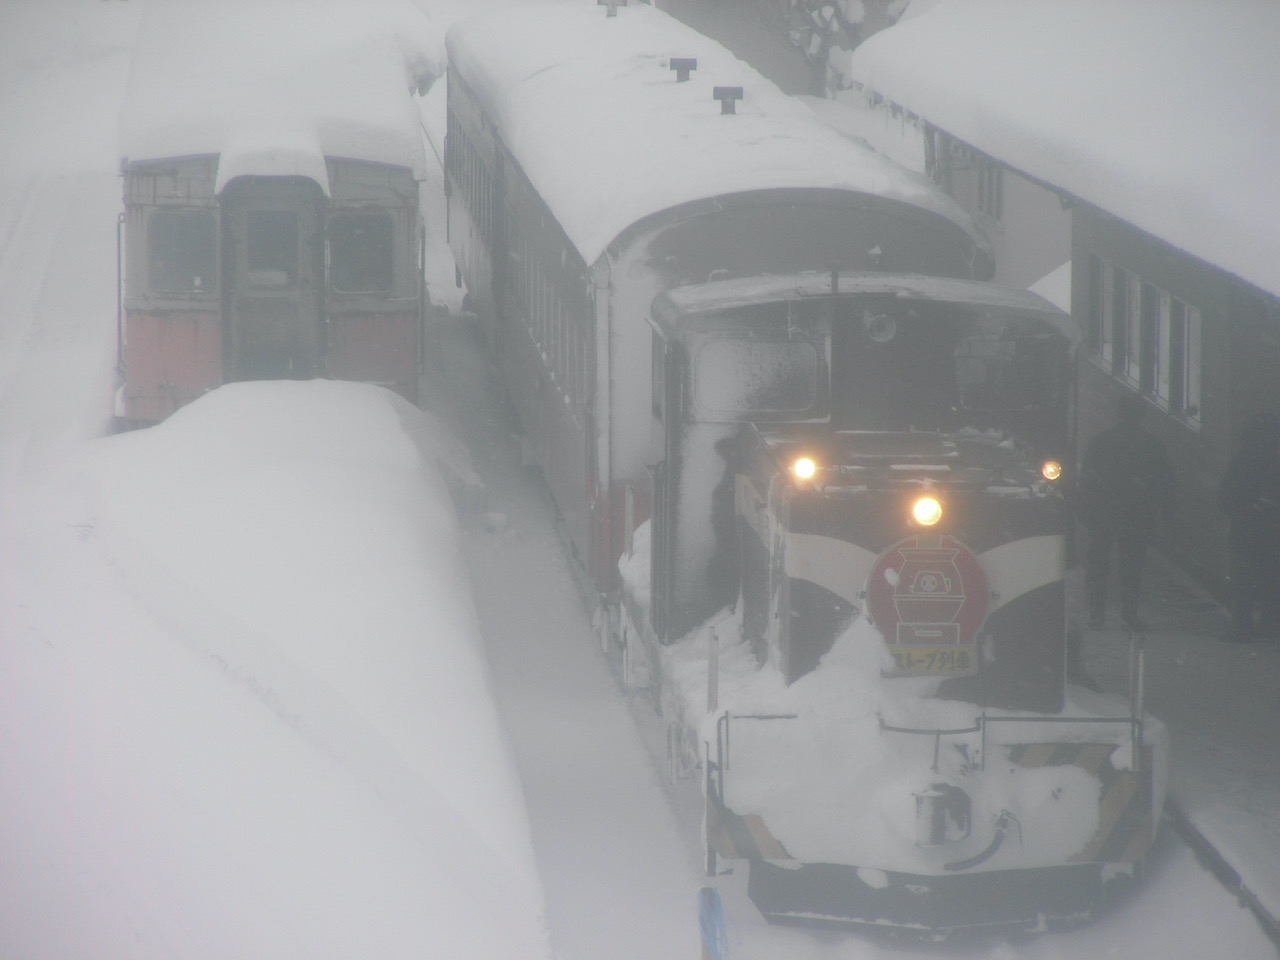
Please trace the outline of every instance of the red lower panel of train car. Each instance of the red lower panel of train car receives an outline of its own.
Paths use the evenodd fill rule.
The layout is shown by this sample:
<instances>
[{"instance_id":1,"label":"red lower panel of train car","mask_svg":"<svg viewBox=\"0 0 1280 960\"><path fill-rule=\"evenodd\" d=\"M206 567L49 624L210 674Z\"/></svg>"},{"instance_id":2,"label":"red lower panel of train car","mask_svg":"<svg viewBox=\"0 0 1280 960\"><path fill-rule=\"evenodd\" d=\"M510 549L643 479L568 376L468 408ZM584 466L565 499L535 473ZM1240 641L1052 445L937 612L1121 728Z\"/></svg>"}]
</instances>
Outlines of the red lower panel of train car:
<instances>
[{"instance_id":1,"label":"red lower panel of train car","mask_svg":"<svg viewBox=\"0 0 1280 960\"><path fill-rule=\"evenodd\" d=\"M416 313L411 310L382 314L331 315L328 324L327 347L327 368L329 375L337 379L377 383L392 389L416 404L418 397L418 322Z\"/></svg>"},{"instance_id":2,"label":"red lower panel of train car","mask_svg":"<svg viewBox=\"0 0 1280 960\"><path fill-rule=\"evenodd\" d=\"M159 421L221 383L223 379L223 337L221 319L217 313L209 311L172 311L145 313L130 311L125 322L127 353L127 377L123 389L123 418L133 421Z\"/></svg>"},{"instance_id":3,"label":"red lower panel of train car","mask_svg":"<svg viewBox=\"0 0 1280 960\"><path fill-rule=\"evenodd\" d=\"M223 323L218 314L210 311L129 312L125 322L125 353L126 375L119 414L127 421L142 423L162 421L182 406L225 382ZM351 315L333 319L328 326L326 370L335 379L375 383L386 386L416 404L418 397L418 320L414 310L393 313Z\"/></svg>"}]
</instances>

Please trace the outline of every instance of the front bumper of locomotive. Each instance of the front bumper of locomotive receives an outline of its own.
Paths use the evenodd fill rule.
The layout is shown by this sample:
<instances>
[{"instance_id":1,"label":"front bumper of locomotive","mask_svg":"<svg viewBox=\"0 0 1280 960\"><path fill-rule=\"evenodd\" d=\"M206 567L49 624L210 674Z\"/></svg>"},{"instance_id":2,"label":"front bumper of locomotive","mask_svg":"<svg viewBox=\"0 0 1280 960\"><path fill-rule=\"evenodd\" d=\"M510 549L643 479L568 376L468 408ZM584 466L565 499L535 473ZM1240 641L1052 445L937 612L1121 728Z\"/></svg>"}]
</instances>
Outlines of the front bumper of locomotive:
<instances>
[{"instance_id":1,"label":"front bumper of locomotive","mask_svg":"<svg viewBox=\"0 0 1280 960\"><path fill-rule=\"evenodd\" d=\"M1082 863L962 874L926 875L893 872L837 864L780 862L753 859L749 867L748 893L765 918L776 923L891 928L939 938L954 932L987 928L1018 928L1038 930L1082 922L1090 918L1131 879L1133 864Z\"/></svg>"},{"instance_id":2,"label":"front bumper of locomotive","mask_svg":"<svg viewBox=\"0 0 1280 960\"><path fill-rule=\"evenodd\" d=\"M1168 738L1160 721L1147 717L1146 731L1135 730L1136 742L1031 738L1047 721L1089 726L1125 724L1127 717L1025 718L986 715L986 722L998 727L1013 725L1014 737L989 734L986 771L941 778L911 794L895 790L875 791L870 802L883 805L872 818L855 803L845 808L839 822L831 821L825 834L842 862L826 862L797 857L788 849L794 838L812 852L816 819L806 815L800 836L791 833L797 818L735 812L730 806L742 792L740 761L727 770L718 754L707 800L707 841L719 857L747 862L749 896L767 919L778 923L865 927L926 937L943 937L955 931L994 928L1042 931L1087 921L1132 884L1153 842L1162 804ZM749 728L741 730L735 756L752 747ZM857 834L848 833L843 821L862 823Z\"/></svg>"}]
</instances>

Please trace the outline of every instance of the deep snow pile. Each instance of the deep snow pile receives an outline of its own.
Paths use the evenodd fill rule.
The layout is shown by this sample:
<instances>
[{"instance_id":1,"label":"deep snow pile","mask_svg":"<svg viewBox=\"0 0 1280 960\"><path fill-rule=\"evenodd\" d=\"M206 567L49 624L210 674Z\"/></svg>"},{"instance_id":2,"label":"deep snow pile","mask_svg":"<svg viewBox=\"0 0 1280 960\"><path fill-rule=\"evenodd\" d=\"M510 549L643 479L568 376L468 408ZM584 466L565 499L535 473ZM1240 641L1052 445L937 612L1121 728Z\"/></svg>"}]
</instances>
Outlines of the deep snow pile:
<instances>
[{"instance_id":1,"label":"deep snow pile","mask_svg":"<svg viewBox=\"0 0 1280 960\"><path fill-rule=\"evenodd\" d=\"M23 562L8 567L0 604L5 640L0 668L0 954L10 957L520 957L549 955L522 793L494 707L455 521L436 456L449 448L431 419L380 387L319 382L229 384L152 429L91 442L41 494L24 490L25 515L3 514L3 541Z\"/></svg>"}]
</instances>

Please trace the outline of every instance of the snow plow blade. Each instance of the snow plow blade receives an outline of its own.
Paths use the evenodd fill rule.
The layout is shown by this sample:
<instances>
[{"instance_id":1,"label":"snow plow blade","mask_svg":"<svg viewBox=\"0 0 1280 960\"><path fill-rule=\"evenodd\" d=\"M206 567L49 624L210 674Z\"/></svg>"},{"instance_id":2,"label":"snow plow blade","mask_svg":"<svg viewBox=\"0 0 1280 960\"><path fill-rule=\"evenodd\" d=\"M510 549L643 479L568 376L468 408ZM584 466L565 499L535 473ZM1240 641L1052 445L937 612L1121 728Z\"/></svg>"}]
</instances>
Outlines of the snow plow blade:
<instances>
[{"instance_id":1,"label":"snow plow blade","mask_svg":"<svg viewBox=\"0 0 1280 960\"><path fill-rule=\"evenodd\" d=\"M751 861L748 888L750 898L771 923L902 928L930 936L944 936L953 931L985 927L1041 928L1054 922L1071 923L1087 920L1104 897L1100 864L1090 863L1039 869L1012 870L935 876L864 870L871 884L863 880L857 867L827 864L781 866L762 860Z\"/></svg>"}]
</instances>

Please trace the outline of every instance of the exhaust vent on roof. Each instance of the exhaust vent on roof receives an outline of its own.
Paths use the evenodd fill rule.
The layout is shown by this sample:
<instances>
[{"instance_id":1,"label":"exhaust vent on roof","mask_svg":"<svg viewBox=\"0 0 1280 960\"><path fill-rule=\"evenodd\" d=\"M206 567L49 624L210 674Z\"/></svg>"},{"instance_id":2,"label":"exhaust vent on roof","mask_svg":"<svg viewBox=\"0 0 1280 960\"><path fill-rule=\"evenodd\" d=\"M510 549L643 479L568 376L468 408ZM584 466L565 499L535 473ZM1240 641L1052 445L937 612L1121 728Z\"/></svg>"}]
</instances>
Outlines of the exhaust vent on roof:
<instances>
[{"instance_id":1,"label":"exhaust vent on roof","mask_svg":"<svg viewBox=\"0 0 1280 960\"><path fill-rule=\"evenodd\" d=\"M744 98L744 87L714 86L713 91L713 98L721 101L721 114L736 114L736 101Z\"/></svg>"},{"instance_id":2,"label":"exhaust vent on roof","mask_svg":"<svg viewBox=\"0 0 1280 960\"><path fill-rule=\"evenodd\" d=\"M697 69L697 58L678 58L674 57L669 60L670 69L676 72L677 76L677 82L684 82L688 80L691 72Z\"/></svg>"}]
</instances>

